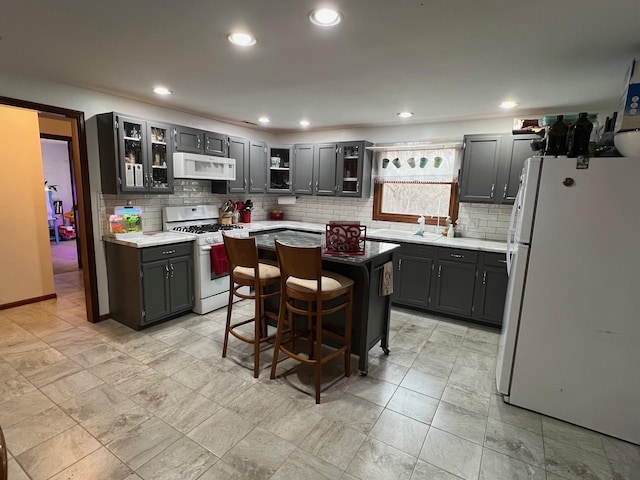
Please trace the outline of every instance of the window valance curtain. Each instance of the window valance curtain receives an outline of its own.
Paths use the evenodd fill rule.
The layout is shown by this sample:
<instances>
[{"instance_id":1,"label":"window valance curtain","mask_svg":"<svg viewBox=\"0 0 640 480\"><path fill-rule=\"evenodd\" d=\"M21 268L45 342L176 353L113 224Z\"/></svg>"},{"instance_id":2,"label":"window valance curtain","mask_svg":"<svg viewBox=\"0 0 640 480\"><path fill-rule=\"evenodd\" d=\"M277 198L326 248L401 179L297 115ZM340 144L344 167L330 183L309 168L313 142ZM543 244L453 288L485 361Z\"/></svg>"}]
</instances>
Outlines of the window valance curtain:
<instances>
[{"instance_id":1,"label":"window valance curtain","mask_svg":"<svg viewBox=\"0 0 640 480\"><path fill-rule=\"evenodd\" d=\"M461 158L461 147L451 147L438 149L392 149L376 151L374 157L374 179L376 183L392 182L397 183L450 183L456 181Z\"/></svg>"}]
</instances>

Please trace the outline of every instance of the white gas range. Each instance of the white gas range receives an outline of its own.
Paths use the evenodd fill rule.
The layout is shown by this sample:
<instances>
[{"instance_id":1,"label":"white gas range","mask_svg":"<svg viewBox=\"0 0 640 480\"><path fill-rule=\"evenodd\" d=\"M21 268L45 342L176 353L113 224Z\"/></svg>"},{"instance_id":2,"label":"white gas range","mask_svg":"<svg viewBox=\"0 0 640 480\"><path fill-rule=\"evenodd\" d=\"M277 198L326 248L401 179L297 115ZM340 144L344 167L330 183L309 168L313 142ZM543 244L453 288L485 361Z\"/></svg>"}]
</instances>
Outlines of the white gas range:
<instances>
[{"instance_id":1,"label":"white gas range","mask_svg":"<svg viewBox=\"0 0 640 480\"><path fill-rule=\"evenodd\" d=\"M168 206L163 208L163 230L178 233L183 233L192 237L195 235L194 248L194 276L195 300L193 309L196 313L205 314L228 305L229 281L228 274L216 275L211 266L211 246L223 243L222 231L233 232L233 235L245 237L250 234L239 225L223 225L218 222L218 208L210 205L198 205L196 206ZM234 302L241 299L234 297Z\"/></svg>"}]
</instances>

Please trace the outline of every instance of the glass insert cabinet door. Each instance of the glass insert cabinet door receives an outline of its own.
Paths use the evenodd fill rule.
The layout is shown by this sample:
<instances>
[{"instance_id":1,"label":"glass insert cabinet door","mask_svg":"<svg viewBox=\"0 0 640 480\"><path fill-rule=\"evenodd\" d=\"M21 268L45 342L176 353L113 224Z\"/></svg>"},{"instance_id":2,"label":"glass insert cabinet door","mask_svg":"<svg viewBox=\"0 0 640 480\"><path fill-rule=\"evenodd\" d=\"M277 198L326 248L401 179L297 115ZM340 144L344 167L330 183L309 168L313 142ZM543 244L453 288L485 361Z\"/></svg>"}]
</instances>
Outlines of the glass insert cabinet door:
<instances>
[{"instance_id":1,"label":"glass insert cabinet door","mask_svg":"<svg viewBox=\"0 0 640 480\"><path fill-rule=\"evenodd\" d=\"M149 156L150 171L151 169L149 188L152 190L165 190L171 188L171 179L173 178L172 167L173 166L169 148L170 142L169 136L171 128L167 125L157 124L149 122L147 126L148 132L150 158Z\"/></svg>"},{"instance_id":2,"label":"glass insert cabinet door","mask_svg":"<svg viewBox=\"0 0 640 480\"><path fill-rule=\"evenodd\" d=\"M344 144L341 148L341 173L339 173L341 180L341 193L346 194L350 193L357 194L360 190L360 180L361 164L363 160L363 146L360 144Z\"/></svg>"},{"instance_id":3,"label":"glass insert cabinet door","mask_svg":"<svg viewBox=\"0 0 640 480\"><path fill-rule=\"evenodd\" d=\"M147 190L147 178L148 174L146 166L147 148L145 136L146 134L146 127L145 122L121 117L120 128L121 128L120 145L120 151L123 156L124 168L124 172L122 176L122 191Z\"/></svg>"}]
</instances>

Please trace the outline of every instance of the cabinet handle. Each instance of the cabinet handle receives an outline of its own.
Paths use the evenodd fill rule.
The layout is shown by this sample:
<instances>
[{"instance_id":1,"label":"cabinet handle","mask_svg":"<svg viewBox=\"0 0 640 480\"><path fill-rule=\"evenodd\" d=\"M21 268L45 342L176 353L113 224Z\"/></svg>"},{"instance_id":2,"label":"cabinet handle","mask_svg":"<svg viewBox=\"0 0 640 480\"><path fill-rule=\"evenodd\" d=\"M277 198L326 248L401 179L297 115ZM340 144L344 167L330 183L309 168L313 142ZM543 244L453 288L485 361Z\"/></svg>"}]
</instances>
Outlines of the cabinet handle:
<instances>
[{"instance_id":1,"label":"cabinet handle","mask_svg":"<svg viewBox=\"0 0 640 480\"><path fill-rule=\"evenodd\" d=\"M359 187L360 183L358 180L356 183L356 192L359 193Z\"/></svg>"},{"instance_id":2,"label":"cabinet handle","mask_svg":"<svg viewBox=\"0 0 640 480\"><path fill-rule=\"evenodd\" d=\"M318 191L319 181L316 181L315 186L315 190Z\"/></svg>"},{"instance_id":3,"label":"cabinet handle","mask_svg":"<svg viewBox=\"0 0 640 480\"><path fill-rule=\"evenodd\" d=\"M246 189L247 181L246 177L244 178L243 179L243 189L247 190Z\"/></svg>"},{"instance_id":4,"label":"cabinet handle","mask_svg":"<svg viewBox=\"0 0 640 480\"><path fill-rule=\"evenodd\" d=\"M310 192L312 189L312 181L309 181L308 188Z\"/></svg>"},{"instance_id":5,"label":"cabinet handle","mask_svg":"<svg viewBox=\"0 0 640 480\"><path fill-rule=\"evenodd\" d=\"M253 180L254 179L250 178L250 188L253 188Z\"/></svg>"},{"instance_id":6,"label":"cabinet handle","mask_svg":"<svg viewBox=\"0 0 640 480\"><path fill-rule=\"evenodd\" d=\"M441 278L441 273L442 265L439 265L438 272L438 278Z\"/></svg>"},{"instance_id":7,"label":"cabinet handle","mask_svg":"<svg viewBox=\"0 0 640 480\"><path fill-rule=\"evenodd\" d=\"M162 253L163 255L172 254L176 252L175 249L171 249L173 250L163 251Z\"/></svg>"},{"instance_id":8,"label":"cabinet handle","mask_svg":"<svg viewBox=\"0 0 640 480\"><path fill-rule=\"evenodd\" d=\"M399 259L398 264L398 271L401 271L402 261L402 259Z\"/></svg>"},{"instance_id":9,"label":"cabinet handle","mask_svg":"<svg viewBox=\"0 0 640 480\"><path fill-rule=\"evenodd\" d=\"M178 139L177 133L177 129L174 128L173 132L174 140L174 150L177 150L178 148L178 143L177 139Z\"/></svg>"},{"instance_id":10,"label":"cabinet handle","mask_svg":"<svg viewBox=\"0 0 640 480\"><path fill-rule=\"evenodd\" d=\"M502 263L506 264L508 262L504 259L498 259L498 263Z\"/></svg>"},{"instance_id":11,"label":"cabinet handle","mask_svg":"<svg viewBox=\"0 0 640 480\"><path fill-rule=\"evenodd\" d=\"M197 148L200 149L201 145L201 138L199 137L197 137Z\"/></svg>"},{"instance_id":12,"label":"cabinet handle","mask_svg":"<svg viewBox=\"0 0 640 480\"><path fill-rule=\"evenodd\" d=\"M503 199L506 199L507 197L507 193L508 185L509 184L505 183L503 191Z\"/></svg>"},{"instance_id":13,"label":"cabinet handle","mask_svg":"<svg viewBox=\"0 0 640 480\"><path fill-rule=\"evenodd\" d=\"M337 192L338 190L338 185L334 185L334 192Z\"/></svg>"},{"instance_id":14,"label":"cabinet handle","mask_svg":"<svg viewBox=\"0 0 640 480\"><path fill-rule=\"evenodd\" d=\"M170 264L170 278L173 278L174 276L174 268L173 264Z\"/></svg>"},{"instance_id":15,"label":"cabinet handle","mask_svg":"<svg viewBox=\"0 0 640 480\"><path fill-rule=\"evenodd\" d=\"M206 150L208 151L210 147L210 143L209 139L207 139L206 144Z\"/></svg>"},{"instance_id":16,"label":"cabinet handle","mask_svg":"<svg viewBox=\"0 0 640 480\"><path fill-rule=\"evenodd\" d=\"M495 184L496 183L492 184L491 188L490 199L493 199L494 198Z\"/></svg>"},{"instance_id":17,"label":"cabinet handle","mask_svg":"<svg viewBox=\"0 0 640 480\"><path fill-rule=\"evenodd\" d=\"M450 257L457 258L464 258L464 255L458 254L450 254Z\"/></svg>"},{"instance_id":18,"label":"cabinet handle","mask_svg":"<svg viewBox=\"0 0 640 480\"><path fill-rule=\"evenodd\" d=\"M169 278L169 269L167 265L164 266L165 270L165 278Z\"/></svg>"},{"instance_id":19,"label":"cabinet handle","mask_svg":"<svg viewBox=\"0 0 640 480\"><path fill-rule=\"evenodd\" d=\"M485 285L486 285L486 279L487 273L486 269L483 273L483 277L482 284Z\"/></svg>"}]
</instances>

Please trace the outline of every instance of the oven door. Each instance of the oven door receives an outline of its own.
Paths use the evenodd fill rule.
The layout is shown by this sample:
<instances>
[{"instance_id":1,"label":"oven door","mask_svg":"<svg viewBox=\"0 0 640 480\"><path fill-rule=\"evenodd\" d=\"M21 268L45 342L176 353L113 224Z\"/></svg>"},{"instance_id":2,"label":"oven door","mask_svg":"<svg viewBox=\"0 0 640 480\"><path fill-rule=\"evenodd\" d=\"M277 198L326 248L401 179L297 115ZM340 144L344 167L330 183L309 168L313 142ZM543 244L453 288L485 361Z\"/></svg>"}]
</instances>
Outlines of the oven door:
<instances>
[{"instance_id":1,"label":"oven door","mask_svg":"<svg viewBox=\"0 0 640 480\"><path fill-rule=\"evenodd\" d=\"M199 298L205 298L225 292L229 291L229 276L227 273L220 275L216 275L211 267L211 245L203 245L198 247L198 268L197 279L199 283Z\"/></svg>"}]
</instances>

